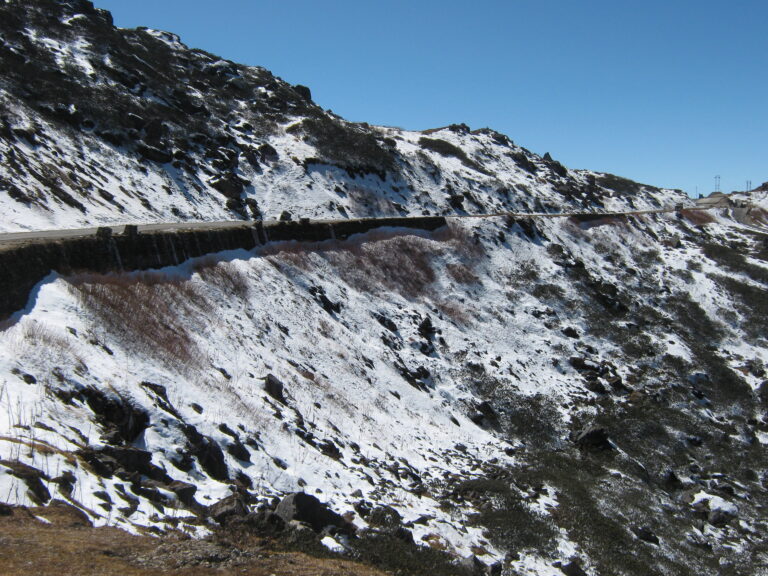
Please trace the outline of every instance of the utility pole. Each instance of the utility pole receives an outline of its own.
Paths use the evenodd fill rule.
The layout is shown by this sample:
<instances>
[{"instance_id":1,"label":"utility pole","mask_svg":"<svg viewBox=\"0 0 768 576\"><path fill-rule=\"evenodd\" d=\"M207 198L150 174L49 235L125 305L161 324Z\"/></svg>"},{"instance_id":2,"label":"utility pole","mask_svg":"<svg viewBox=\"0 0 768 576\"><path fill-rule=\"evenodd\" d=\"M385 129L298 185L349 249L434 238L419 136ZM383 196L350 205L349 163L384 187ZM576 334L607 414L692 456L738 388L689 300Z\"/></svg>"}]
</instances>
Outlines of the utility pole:
<instances>
[{"instance_id":1,"label":"utility pole","mask_svg":"<svg viewBox=\"0 0 768 576\"><path fill-rule=\"evenodd\" d=\"M721 178L720 175L716 175L715 178L715 192L718 193L720 192L720 182Z\"/></svg>"},{"instance_id":2,"label":"utility pole","mask_svg":"<svg viewBox=\"0 0 768 576\"><path fill-rule=\"evenodd\" d=\"M748 192L752 190L752 182L751 180L747 180L746 183L746 187L745 192Z\"/></svg>"}]
</instances>

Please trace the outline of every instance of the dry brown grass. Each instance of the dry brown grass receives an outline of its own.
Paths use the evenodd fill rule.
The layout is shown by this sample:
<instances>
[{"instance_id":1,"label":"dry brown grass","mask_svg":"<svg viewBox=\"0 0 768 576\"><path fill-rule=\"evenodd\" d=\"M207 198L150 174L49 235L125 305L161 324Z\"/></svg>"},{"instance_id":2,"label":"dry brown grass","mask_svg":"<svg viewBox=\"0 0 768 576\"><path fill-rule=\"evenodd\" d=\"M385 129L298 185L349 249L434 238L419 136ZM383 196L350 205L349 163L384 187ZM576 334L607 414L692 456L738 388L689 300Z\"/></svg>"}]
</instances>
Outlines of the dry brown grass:
<instances>
[{"instance_id":1,"label":"dry brown grass","mask_svg":"<svg viewBox=\"0 0 768 576\"><path fill-rule=\"evenodd\" d=\"M191 281L167 276L152 271L139 274L93 275L70 278L69 283L83 306L93 312L97 318L96 330L105 330L111 333L131 351L159 359L169 366L183 372L196 369L204 365L205 354L198 346L193 337L193 319L204 316L202 312L210 308L204 296Z\"/></svg>"},{"instance_id":2,"label":"dry brown grass","mask_svg":"<svg viewBox=\"0 0 768 576\"><path fill-rule=\"evenodd\" d=\"M84 366L82 359L70 340L65 336L43 322L27 318L23 318L19 323L20 330L11 342L16 356L24 358L35 363L42 362L53 365L62 364L72 364L81 368Z\"/></svg>"},{"instance_id":3,"label":"dry brown grass","mask_svg":"<svg viewBox=\"0 0 768 576\"><path fill-rule=\"evenodd\" d=\"M199 542L176 536L162 537L134 536L112 527L92 528L80 512L65 504L55 504L44 508L15 509L12 516L0 516L0 573L4 576L157 576L165 575L206 576L269 576L385 576L382 572L348 560L311 557L302 553L281 551L267 542L246 543L237 547L243 553L242 560L219 563L199 552ZM199 560L198 566L193 563L177 569L173 564L176 556L183 562ZM157 567L157 558L167 558L169 546L174 552L163 567ZM52 524L43 524L35 516L43 517Z\"/></svg>"},{"instance_id":4,"label":"dry brown grass","mask_svg":"<svg viewBox=\"0 0 768 576\"><path fill-rule=\"evenodd\" d=\"M681 210L680 213L686 220L695 226L701 226L705 224L711 223L716 221L716 218L707 211L697 210Z\"/></svg>"},{"instance_id":5,"label":"dry brown grass","mask_svg":"<svg viewBox=\"0 0 768 576\"><path fill-rule=\"evenodd\" d=\"M71 464L74 464L78 461L76 455L71 452L57 448L45 442L21 437L12 437L0 435L0 442L5 442L24 446L30 449L30 451L38 453L46 456L56 454L63 456L65 460Z\"/></svg>"},{"instance_id":6,"label":"dry brown grass","mask_svg":"<svg viewBox=\"0 0 768 576\"><path fill-rule=\"evenodd\" d=\"M305 271L314 268L312 253L317 254L333 266L338 276L351 286L361 291L370 293L393 292L410 299L431 295L430 289L439 274L434 265L438 259L449 254L459 261L448 265L447 273L458 282L466 284L479 282L479 277L471 270L471 264L485 252L482 246L461 224L452 223L427 236L383 229L370 231L361 238L343 241L312 243L285 243L269 246L261 252L279 271L291 267Z\"/></svg>"},{"instance_id":7,"label":"dry brown grass","mask_svg":"<svg viewBox=\"0 0 768 576\"><path fill-rule=\"evenodd\" d=\"M246 299L249 295L250 291L248 279L233 263L202 260L194 267L194 271L207 283L217 287L227 294L242 299Z\"/></svg>"},{"instance_id":8,"label":"dry brown grass","mask_svg":"<svg viewBox=\"0 0 768 576\"><path fill-rule=\"evenodd\" d=\"M461 304L455 301L443 300L439 300L433 303L435 306L442 315L460 326L468 327L472 325L472 315L466 304Z\"/></svg>"},{"instance_id":9,"label":"dry brown grass","mask_svg":"<svg viewBox=\"0 0 768 576\"><path fill-rule=\"evenodd\" d=\"M467 266L461 263L449 263L446 267L449 275L458 283L467 285L480 283L480 278Z\"/></svg>"}]
</instances>

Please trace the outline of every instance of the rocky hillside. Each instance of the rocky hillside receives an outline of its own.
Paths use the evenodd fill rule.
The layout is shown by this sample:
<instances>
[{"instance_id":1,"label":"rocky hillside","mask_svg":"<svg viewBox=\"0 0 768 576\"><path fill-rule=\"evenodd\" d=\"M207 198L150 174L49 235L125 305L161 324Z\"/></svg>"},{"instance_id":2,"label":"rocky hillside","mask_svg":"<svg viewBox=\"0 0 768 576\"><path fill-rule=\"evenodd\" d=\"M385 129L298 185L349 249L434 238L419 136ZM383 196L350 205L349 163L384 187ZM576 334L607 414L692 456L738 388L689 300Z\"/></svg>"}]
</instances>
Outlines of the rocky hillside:
<instances>
[{"instance_id":1,"label":"rocky hillside","mask_svg":"<svg viewBox=\"0 0 768 576\"><path fill-rule=\"evenodd\" d=\"M156 271L102 275L51 276L34 291L27 306L0 330L0 501L22 506L69 505L94 523L142 533L204 536L220 528L263 535L314 553L340 555L402 574L610 575L765 574L768 566L766 506L768 422L767 340L768 234L762 209L751 206L748 222L733 208L624 217L458 220L433 234L386 230L341 241L273 244L250 252L227 252ZM610 175L568 169L547 156L540 158L495 132L458 125L424 132L351 124L313 104L308 89L290 86L263 69L244 67L186 47L168 32L115 29L108 15L83 1L0 2L2 115L0 192L4 231L112 222L292 217L478 213L497 210L550 211L650 208L688 202L682 193L645 186Z\"/></svg>"},{"instance_id":2,"label":"rocky hillside","mask_svg":"<svg viewBox=\"0 0 768 576\"><path fill-rule=\"evenodd\" d=\"M173 34L146 29L126 30L113 27L110 15L85 1L37 0L0 2L0 155L0 207L4 211L0 231L77 227L97 223L276 218L284 211L310 218L479 212L496 209L557 210L566 205L581 207L654 206L684 198L604 174L569 170L547 156L542 158L511 142L506 136L487 129L473 131L461 124L425 133L350 123L314 104L308 88L289 85L262 68L243 66L185 46Z\"/></svg>"}]
</instances>

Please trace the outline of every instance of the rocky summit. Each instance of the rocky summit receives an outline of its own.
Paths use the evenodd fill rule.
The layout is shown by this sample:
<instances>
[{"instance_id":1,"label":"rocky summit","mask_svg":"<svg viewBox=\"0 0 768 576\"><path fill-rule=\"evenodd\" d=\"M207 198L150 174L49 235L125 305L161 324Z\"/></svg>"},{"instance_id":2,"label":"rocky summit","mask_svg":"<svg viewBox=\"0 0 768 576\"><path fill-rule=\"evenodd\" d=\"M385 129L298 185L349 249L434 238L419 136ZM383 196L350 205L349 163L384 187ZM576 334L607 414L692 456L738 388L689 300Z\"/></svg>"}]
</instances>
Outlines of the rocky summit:
<instances>
[{"instance_id":1,"label":"rocky summit","mask_svg":"<svg viewBox=\"0 0 768 576\"><path fill-rule=\"evenodd\" d=\"M16 250L16 233L25 232L24 243L53 255L63 240L46 238L42 231L99 228L102 240L125 224L196 225L206 255L141 270L55 268L29 291L27 302L0 323L0 502L0 516L39 519L65 509L83 525L158 537L161 547L126 561L134 573L162 567L182 573L300 573L300 568L276 568L262 553L236 550L235 534L344 564L343 573L543 575L751 575L768 573L768 373L768 205L764 186L750 193L724 195L698 205L681 191L658 188L608 174L568 168L548 155L538 156L494 130L458 124L419 132L350 122L314 104L308 87L290 85L263 68L244 66L189 47L168 31L115 28L110 15L84 0L3 0L0 11L0 253ZM446 218L437 230L386 226L332 239L271 241L262 237L255 247L217 251L205 222L240 221L244 227L277 220L300 227L314 222L426 216ZM25 264L9 256L7 275Z\"/></svg>"}]
</instances>

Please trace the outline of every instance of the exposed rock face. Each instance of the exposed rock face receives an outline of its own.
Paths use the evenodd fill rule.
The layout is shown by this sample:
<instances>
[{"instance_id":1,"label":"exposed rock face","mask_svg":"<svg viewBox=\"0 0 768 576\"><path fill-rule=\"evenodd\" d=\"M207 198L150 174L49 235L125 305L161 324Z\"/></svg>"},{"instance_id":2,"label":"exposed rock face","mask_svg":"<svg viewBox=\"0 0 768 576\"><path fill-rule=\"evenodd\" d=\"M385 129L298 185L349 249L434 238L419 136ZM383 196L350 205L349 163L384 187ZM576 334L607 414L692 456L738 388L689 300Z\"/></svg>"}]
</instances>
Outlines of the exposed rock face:
<instances>
[{"instance_id":1,"label":"exposed rock face","mask_svg":"<svg viewBox=\"0 0 768 576\"><path fill-rule=\"evenodd\" d=\"M332 527L344 531L354 530L345 519L331 510L314 496L301 492L288 495L279 503L275 511L285 522L295 521L303 522L310 525L315 532L322 532L325 528Z\"/></svg>"},{"instance_id":2,"label":"exposed rock face","mask_svg":"<svg viewBox=\"0 0 768 576\"><path fill-rule=\"evenodd\" d=\"M604 451L611 450L613 447L607 432L605 429L601 428L592 427L584 430L577 434L575 438L575 443L582 449L594 451Z\"/></svg>"}]
</instances>

